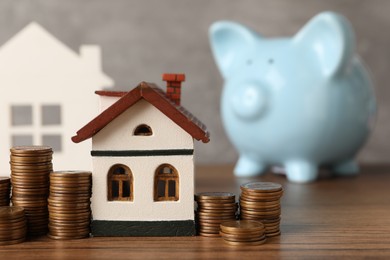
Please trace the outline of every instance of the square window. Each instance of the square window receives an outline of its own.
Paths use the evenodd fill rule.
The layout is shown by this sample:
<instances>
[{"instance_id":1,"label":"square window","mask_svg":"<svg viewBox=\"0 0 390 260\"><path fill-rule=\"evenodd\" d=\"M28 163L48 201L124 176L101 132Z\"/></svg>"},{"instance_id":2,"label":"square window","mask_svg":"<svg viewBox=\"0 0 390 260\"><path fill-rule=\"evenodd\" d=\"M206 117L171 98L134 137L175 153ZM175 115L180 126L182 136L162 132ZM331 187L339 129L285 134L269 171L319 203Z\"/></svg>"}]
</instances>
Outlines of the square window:
<instances>
[{"instance_id":1,"label":"square window","mask_svg":"<svg viewBox=\"0 0 390 260\"><path fill-rule=\"evenodd\" d=\"M42 135L42 144L48 146L50 146L53 150L53 151L57 152L61 152L62 150L62 139L61 135L52 134Z\"/></svg>"},{"instance_id":2,"label":"square window","mask_svg":"<svg viewBox=\"0 0 390 260\"><path fill-rule=\"evenodd\" d=\"M29 146L33 145L33 136L31 135L13 135L12 138L12 146Z\"/></svg>"},{"instance_id":3,"label":"square window","mask_svg":"<svg viewBox=\"0 0 390 260\"><path fill-rule=\"evenodd\" d=\"M61 123L61 106L59 105L42 105L42 125L60 125Z\"/></svg>"},{"instance_id":4,"label":"square window","mask_svg":"<svg viewBox=\"0 0 390 260\"><path fill-rule=\"evenodd\" d=\"M33 120L32 117L32 106L30 105L12 105L11 108L11 125L14 126L32 125Z\"/></svg>"}]
</instances>

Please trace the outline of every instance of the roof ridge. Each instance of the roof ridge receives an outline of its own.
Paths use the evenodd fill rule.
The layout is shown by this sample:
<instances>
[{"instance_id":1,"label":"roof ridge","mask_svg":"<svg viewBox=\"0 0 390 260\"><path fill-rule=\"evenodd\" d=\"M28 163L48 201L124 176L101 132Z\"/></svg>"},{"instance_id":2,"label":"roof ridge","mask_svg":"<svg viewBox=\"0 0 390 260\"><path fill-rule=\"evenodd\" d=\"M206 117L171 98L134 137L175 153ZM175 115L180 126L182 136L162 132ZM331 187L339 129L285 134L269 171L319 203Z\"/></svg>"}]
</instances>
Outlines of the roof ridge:
<instances>
[{"instance_id":1,"label":"roof ridge","mask_svg":"<svg viewBox=\"0 0 390 260\"><path fill-rule=\"evenodd\" d=\"M72 137L72 141L76 143L81 142L91 137L97 133L117 117L142 98L144 99L154 106L173 121L194 138L205 143L209 142L209 133L204 124L183 107L181 105L177 105L168 98L161 88L154 83L150 83L142 81L136 87L120 98L113 104L93 119L86 125L77 131L76 135Z\"/></svg>"}]
</instances>

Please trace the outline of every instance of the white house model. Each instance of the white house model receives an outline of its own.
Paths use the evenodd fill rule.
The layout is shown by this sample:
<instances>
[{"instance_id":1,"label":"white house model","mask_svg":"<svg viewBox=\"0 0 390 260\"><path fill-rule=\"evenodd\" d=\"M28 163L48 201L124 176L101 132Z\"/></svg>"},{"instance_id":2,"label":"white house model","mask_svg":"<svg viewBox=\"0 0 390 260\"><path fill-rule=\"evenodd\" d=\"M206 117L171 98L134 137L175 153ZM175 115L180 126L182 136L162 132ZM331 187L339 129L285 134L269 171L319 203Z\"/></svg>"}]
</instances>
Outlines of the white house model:
<instances>
[{"instance_id":1,"label":"white house model","mask_svg":"<svg viewBox=\"0 0 390 260\"><path fill-rule=\"evenodd\" d=\"M67 169L71 165L76 168L83 169L91 169L91 164L87 152L91 148L88 142L78 147L67 141L71 138L72 132L86 120L97 113L96 109L89 105L95 101L90 94L94 90L112 86L114 82L101 71L101 54L98 46L81 46L79 55L59 41L37 23L32 22L0 47L0 87L2 91L0 98L0 127L1 131L0 140L0 175L9 175L9 147L23 145L50 145L54 151L54 166L58 169Z\"/></svg>"},{"instance_id":2,"label":"white house model","mask_svg":"<svg viewBox=\"0 0 390 260\"><path fill-rule=\"evenodd\" d=\"M72 140L77 143L92 137L93 184L92 205L92 235L97 236L186 236L195 234L194 217L194 164L193 160L194 146L194 139L201 140L205 142L209 142L209 135L204 125L180 105L180 85L184 78L184 74L164 74L163 78L167 83L167 94L154 84L142 82L134 89L129 92L119 92L99 91L95 92L101 97L101 104L103 111L99 115L78 131Z\"/></svg>"}]
</instances>

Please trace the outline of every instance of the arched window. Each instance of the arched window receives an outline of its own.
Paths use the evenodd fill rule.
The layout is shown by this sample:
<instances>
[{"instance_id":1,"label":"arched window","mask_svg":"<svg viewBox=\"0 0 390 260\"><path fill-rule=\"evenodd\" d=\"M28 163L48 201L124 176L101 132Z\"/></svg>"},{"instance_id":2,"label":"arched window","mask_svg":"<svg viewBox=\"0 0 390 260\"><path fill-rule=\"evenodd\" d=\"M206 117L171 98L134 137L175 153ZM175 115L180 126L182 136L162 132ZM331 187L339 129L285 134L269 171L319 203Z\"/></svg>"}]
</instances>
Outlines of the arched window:
<instances>
[{"instance_id":1,"label":"arched window","mask_svg":"<svg viewBox=\"0 0 390 260\"><path fill-rule=\"evenodd\" d=\"M163 164L158 167L155 172L154 183L154 201L175 201L179 200L179 176L177 170L171 165L167 164Z\"/></svg>"},{"instance_id":2,"label":"arched window","mask_svg":"<svg viewBox=\"0 0 390 260\"><path fill-rule=\"evenodd\" d=\"M149 125L143 124L142 124L138 126L137 125L136 129L135 129L133 134L136 136L151 136L153 134L152 130Z\"/></svg>"},{"instance_id":3,"label":"arched window","mask_svg":"<svg viewBox=\"0 0 390 260\"><path fill-rule=\"evenodd\" d=\"M132 174L130 170L127 166L120 164L114 164L109 170L107 177L107 197L108 201L133 201L133 179Z\"/></svg>"}]
</instances>

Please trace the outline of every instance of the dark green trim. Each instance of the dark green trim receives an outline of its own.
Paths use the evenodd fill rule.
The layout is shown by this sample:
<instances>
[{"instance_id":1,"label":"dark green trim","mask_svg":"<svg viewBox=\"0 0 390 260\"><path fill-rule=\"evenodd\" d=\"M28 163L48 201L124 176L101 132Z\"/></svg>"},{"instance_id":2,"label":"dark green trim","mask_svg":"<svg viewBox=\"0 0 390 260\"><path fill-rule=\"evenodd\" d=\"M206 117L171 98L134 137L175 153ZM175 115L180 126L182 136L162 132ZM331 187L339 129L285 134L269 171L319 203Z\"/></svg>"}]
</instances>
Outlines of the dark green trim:
<instances>
[{"instance_id":1,"label":"dark green trim","mask_svg":"<svg viewBox=\"0 0 390 260\"><path fill-rule=\"evenodd\" d=\"M91 151L91 155L95 157L128 157L149 156L167 156L188 155L193 155L194 151L193 149L168 149L166 150L103 150L105 151L99 150L93 150Z\"/></svg>"},{"instance_id":2,"label":"dark green trim","mask_svg":"<svg viewBox=\"0 0 390 260\"><path fill-rule=\"evenodd\" d=\"M196 234L195 227L195 221L191 220L175 221L116 221L96 220L92 220L91 227L91 231L93 236L123 237L128 236L154 236L158 237L165 236L193 236Z\"/></svg>"}]
</instances>

